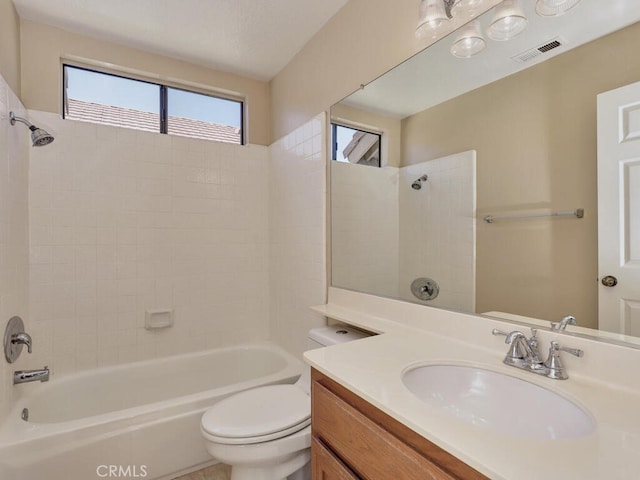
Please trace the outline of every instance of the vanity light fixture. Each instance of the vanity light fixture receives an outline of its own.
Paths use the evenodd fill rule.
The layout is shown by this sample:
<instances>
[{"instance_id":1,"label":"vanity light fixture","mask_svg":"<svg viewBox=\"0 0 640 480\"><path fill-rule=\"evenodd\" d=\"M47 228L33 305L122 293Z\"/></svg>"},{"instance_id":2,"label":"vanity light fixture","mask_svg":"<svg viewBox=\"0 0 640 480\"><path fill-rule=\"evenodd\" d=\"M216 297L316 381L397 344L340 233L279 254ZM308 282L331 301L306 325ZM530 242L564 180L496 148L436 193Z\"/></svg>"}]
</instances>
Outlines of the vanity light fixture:
<instances>
[{"instance_id":1,"label":"vanity light fixture","mask_svg":"<svg viewBox=\"0 0 640 480\"><path fill-rule=\"evenodd\" d=\"M478 20L473 20L463 27L451 47L450 51L453 56L460 58L469 58L481 52L485 48L486 44L480 29L480 25Z\"/></svg>"},{"instance_id":2,"label":"vanity light fixture","mask_svg":"<svg viewBox=\"0 0 640 480\"><path fill-rule=\"evenodd\" d=\"M562 15L577 5L581 0L536 0L536 13L541 16L558 16Z\"/></svg>"},{"instance_id":3,"label":"vanity light fixture","mask_svg":"<svg viewBox=\"0 0 640 480\"><path fill-rule=\"evenodd\" d=\"M421 0L418 26L416 30L416 37L421 38L430 35L436 36L437 29L456 15L467 15L473 18L486 0ZM504 0L494 8L493 18L485 33L492 41L507 41L518 35L526 28L528 21L519 0ZM481 52L487 46L477 19L474 19L461 29L449 51L458 58L469 58ZM576 6L582 0L536 0L535 8L537 14L544 17L559 16Z\"/></svg>"},{"instance_id":4,"label":"vanity light fixture","mask_svg":"<svg viewBox=\"0 0 640 480\"><path fill-rule=\"evenodd\" d=\"M418 25L416 31L416 36L421 37L427 34L427 32L435 30L452 17L451 10L455 0L421 0Z\"/></svg>"},{"instance_id":5,"label":"vanity light fixture","mask_svg":"<svg viewBox=\"0 0 640 480\"><path fill-rule=\"evenodd\" d=\"M526 28L528 21L519 3L519 0L504 0L501 4L496 7L493 19L487 30L487 34L489 38L495 41L504 41L512 39L520 33Z\"/></svg>"},{"instance_id":6,"label":"vanity light fixture","mask_svg":"<svg viewBox=\"0 0 640 480\"><path fill-rule=\"evenodd\" d=\"M453 15L464 14L470 17L474 16L478 13L480 8L483 7L485 0L456 0L451 10Z\"/></svg>"}]
</instances>

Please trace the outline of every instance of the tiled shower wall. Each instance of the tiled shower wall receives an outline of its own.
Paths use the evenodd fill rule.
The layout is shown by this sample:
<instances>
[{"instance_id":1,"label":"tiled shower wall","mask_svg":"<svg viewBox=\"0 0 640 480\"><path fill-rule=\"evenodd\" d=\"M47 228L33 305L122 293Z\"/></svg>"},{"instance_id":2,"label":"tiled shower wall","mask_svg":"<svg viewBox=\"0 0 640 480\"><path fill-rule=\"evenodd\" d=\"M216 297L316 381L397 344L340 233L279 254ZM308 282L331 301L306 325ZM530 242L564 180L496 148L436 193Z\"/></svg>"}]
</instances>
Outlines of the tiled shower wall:
<instances>
[{"instance_id":1,"label":"tiled shower wall","mask_svg":"<svg viewBox=\"0 0 640 480\"><path fill-rule=\"evenodd\" d=\"M440 296L424 304L470 311L475 310L475 151L461 153L400 168L374 168L335 162L331 163L332 237L332 285L417 302L409 287L417 277L430 277L440 284ZM412 188L411 184L425 173L430 178L417 190Z\"/></svg>"},{"instance_id":2,"label":"tiled shower wall","mask_svg":"<svg viewBox=\"0 0 640 480\"><path fill-rule=\"evenodd\" d=\"M272 338L279 344L295 355L300 355L305 348L308 329L325 324L324 318L310 310L308 306L323 304L326 300L326 241L326 194L325 114L320 114L301 127L287 135L270 146L269 186L270 196L270 292L271 308L270 317Z\"/></svg>"},{"instance_id":3,"label":"tiled shower wall","mask_svg":"<svg viewBox=\"0 0 640 480\"><path fill-rule=\"evenodd\" d=\"M476 183L476 151L468 151L401 168L399 186L400 220L399 290L401 298L413 301L418 301L411 293L410 287L413 280L420 277L427 277L436 280L440 287L440 296L424 304L466 311L475 311L475 237ZM424 174L429 175L419 191L411 188L411 183Z\"/></svg>"},{"instance_id":4,"label":"tiled shower wall","mask_svg":"<svg viewBox=\"0 0 640 480\"><path fill-rule=\"evenodd\" d=\"M362 165L339 162L331 162L331 186L332 282L333 286L349 288L385 296L398 297L399 214L398 187L399 168L394 167L374 168Z\"/></svg>"},{"instance_id":5,"label":"tiled shower wall","mask_svg":"<svg viewBox=\"0 0 640 480\"><path fill-rule=\"evenodd\" d=\"M30 278L31 334L37 339L32 357L35 364L47 362L57 374L269 338L269 238L268 147L241 146L64 120L54 114L30 111L31 120L57 136L53 145L31 150L30 195ZM145 311L173 309L176 324L163 330L145 330Z\"/></svg>"},{"instance_id":6,"label":"tiled shower wall","mask_svg":"<svg viewBox=\"0 0 640 480\"><path fill-rule=\"evenodd\" d=\"M25 125L18 124L12 127L9 122L9 112L13 111L19 116L25 116L24 108L19 100L0 75L0 324L3 329L9 319L15 315L21 316L26 323L28 319L28 193L28 130ZM3 378L0 382L0 417L9 408L13 392L11 380L13 369L27 368L26 348L22 356L15 364L7 364L2 357L0 364L0 374Z\"/></svg>"}]
</instances>

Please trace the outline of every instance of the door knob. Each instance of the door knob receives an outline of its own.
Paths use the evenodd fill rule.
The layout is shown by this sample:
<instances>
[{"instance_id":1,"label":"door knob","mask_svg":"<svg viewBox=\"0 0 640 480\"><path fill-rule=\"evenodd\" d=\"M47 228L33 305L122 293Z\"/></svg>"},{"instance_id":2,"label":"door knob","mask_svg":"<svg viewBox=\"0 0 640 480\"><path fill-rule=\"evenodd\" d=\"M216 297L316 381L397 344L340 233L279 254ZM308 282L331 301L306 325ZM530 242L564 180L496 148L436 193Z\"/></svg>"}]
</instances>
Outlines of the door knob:
<instances>
[{"instance_id":1,"label":"door knob","mask_svg":"<svg viewBox=\"0 0 640 480\"><path fill-rule=\"evenodd\" d=\"M618 282L616 277L608 275L602 278L601 281L602 284L607 287L612 287L616 286Z\"/></svg>"}]
</instances>

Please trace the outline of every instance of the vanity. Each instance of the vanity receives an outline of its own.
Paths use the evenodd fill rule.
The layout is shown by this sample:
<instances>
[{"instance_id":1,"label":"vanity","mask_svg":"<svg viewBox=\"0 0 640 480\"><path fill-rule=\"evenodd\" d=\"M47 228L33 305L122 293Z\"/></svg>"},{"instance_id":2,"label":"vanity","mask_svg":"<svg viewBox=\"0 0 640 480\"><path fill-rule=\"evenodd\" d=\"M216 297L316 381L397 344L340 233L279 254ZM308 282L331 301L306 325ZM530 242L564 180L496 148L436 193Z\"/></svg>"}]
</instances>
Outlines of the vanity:
<instances>
[{"instance_id":1,"label":"vanity","mask_svg":"<svg viewBox=\"0 0 640 480\"><path fill-rule=\"evenodd\" d=\"M312 373L312 451L313 479L346 479L373 478L413 479L424 478L447 480L458 478L473 479L483 479L487 478L428 440L416 433L338 383L314 369Z\"/></svg>"},{"instance_id":2,"label":"vanity","mask_svg":"<svg viewBox=\"0 0 640 480\"><path fill-rule=\"evenodd\" d=\"M312 399L312 467L315 479L510 479L562 478L567 479L636 479L640 470L640 416L636 413L640 400L640 381L633 368L623 369L613 366L639 364L640 349L562 334L549 330L537 332L543 353L552 340L585 351L581 358L561 354L569 379L557 380L503 364L508 348L503 338L492 335L492 329L528 332L528 326L499 319L430 308L330 287L329 304L313 308L330 317L380 334L359 341L304 353L305 359L313 368ZM486 394L497 403L504 402L493 419L485 404L453 410L429 401L410 385L408 373L434 366L484 372L532 387L523 395L534 395L534 400L528 407L506 389L503 399L498 397L503 386ZM554 418L555 410L564 408L557 401L566 402L571 407ZM564 425L554 423L574 414L578 414ZM478 415L468 415L462 410L477 408ZM553 397L550 401L537 399L539 393ZM534 411L539 403L542 411Z\"/></svg>"}]
</instances>

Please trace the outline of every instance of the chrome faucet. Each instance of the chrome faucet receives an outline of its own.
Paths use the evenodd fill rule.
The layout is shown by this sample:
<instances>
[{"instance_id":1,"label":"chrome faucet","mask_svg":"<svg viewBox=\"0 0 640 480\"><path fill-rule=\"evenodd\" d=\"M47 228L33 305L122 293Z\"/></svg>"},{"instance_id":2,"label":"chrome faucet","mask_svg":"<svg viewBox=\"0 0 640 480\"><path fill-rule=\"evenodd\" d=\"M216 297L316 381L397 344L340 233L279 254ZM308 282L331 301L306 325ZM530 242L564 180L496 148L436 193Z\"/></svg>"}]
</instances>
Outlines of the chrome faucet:
<instances>
[{"instance_id":1,"label":"chrome faucet","mask_svg":"<svg viewBox=\"0 0 640 480\"><path fill-rule=\"evenodd\" d=\"M46 365L43 369L29 370L23 370L15 371L13 377L13 385L18 384L32 382L36 381L45 382L49 380L50 371Z\"/></svg>"},{"instance_id":2,"label":"chrome faucet","mask_svg":"<svg viewBox=\"0 0 640 480\"><path fill-rule=\"evenodd\" d=\"M567 325L577 325L577 322L574 316L569 315L564 317L563 317L560 322L551 322L551 326L552 330L557 331L563 331L566 329Z\"/></svg>"},{"instance_id":3,"label":"chrome faucet","mask_svg":"<svg viewBox=\"0 0 640 480\"><path fill-rule=\"evenodd\" d=\"M20 332L11 336L11 344L22 344L27 346L28 353L32 353L32 339L30 335L24 332Z\"/></svg>"},{"instance_id":4,"label":"chrome faucet","mask_svg":"<svg viewBox=\"0 0 640 480\"><path fill-rule=\"evenodd\" d=\"M492 335L502 335L506 336L505 342L511 346L503 361L505 364L519 368L529 370L538 374L545 375L548 373L548 369L543 362L540 357L538 349L538 344L536 336L537 330L532 328L532 337L528 339L521 331L514 331L507 333L494 328Z\"/></svg>"},{"instance_id":5,"label":"chrome faucet","mask_svg":"<svg viewBox=\"0 0 640 480\"><path fill-rule=\"evenodd\" d=\"M544 365L548 368L549 371L547 375L550 378L564 380L568 378L568 375L559 355L559 351L564 351L578 357L582 357L584 353L582 350L563 347L553 340L549 350L549 355Z\"/></svg>"},{"instance_id":6,"label":"chrome faucet","mask_svg":"<svg viewBox=\"0 0 640 480\"><path fill-rule=\"evenodd\" d=\"M521 331L514 331L507 333L497 329L492 330L492 335L502 335L506 336L505 343L510 345L509 350L504 358L503 363L514 367L531 371L537 374L544 375L550 378L563 380L568 378L567 372L559 356L559 351L564 351L578 357L582 357L584 353L581 349L566 348L560 345L555 341L551 341L551 345L549 351L549 355L546 361L542 362L539 355L537 337L536 339L537 330L532 328L532 337L528 339Z\"/></svg>"},{"instance_id":7,"label":"chrome faucet","mask_svg":"<svg viewBox=\"0 0 640 480\"><path fill-rule=\"evenodd\" d=\"M24 344L26 345L29 353L32 353L32 337L24 331L24 324L21 318L17 315L10 318L5 329L3 342L5 357L8 363L14 363L20 355Z\"/></svg>"}]
</instances>

